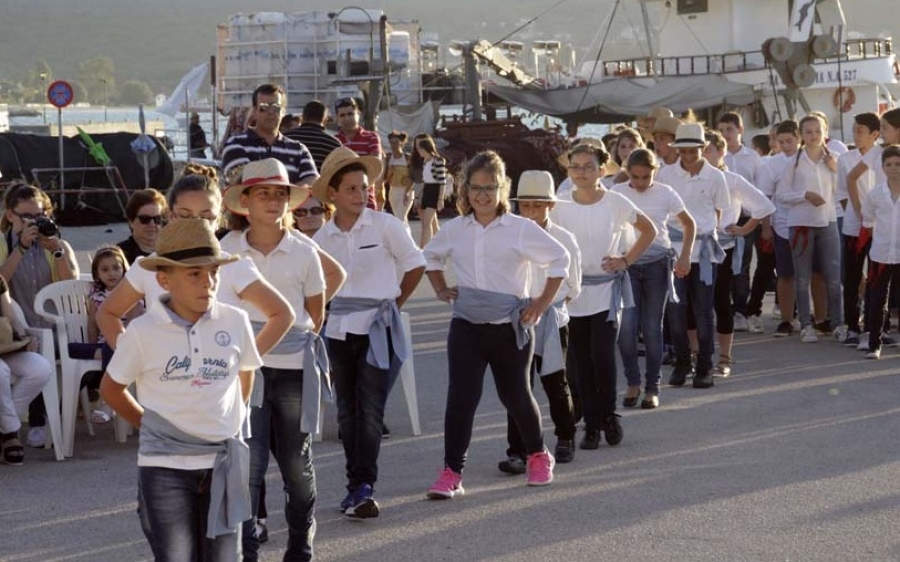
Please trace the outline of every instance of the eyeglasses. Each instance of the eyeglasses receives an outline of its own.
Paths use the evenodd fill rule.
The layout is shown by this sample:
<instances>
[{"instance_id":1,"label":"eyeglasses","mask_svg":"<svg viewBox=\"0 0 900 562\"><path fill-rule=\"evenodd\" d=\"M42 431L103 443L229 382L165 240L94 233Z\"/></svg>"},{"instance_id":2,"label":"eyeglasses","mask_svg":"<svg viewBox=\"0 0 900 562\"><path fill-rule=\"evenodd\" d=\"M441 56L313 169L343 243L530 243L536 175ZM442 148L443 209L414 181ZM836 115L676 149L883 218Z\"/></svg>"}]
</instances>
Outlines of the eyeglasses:
<instances>
[{"instance_id":1,"label":"eyeglasses","mask_svg":"<svg viewBox=\"0 0 900 562\"><path fill-rule=\"evenodd\" d=\"M476 195L480 193L480 194L493 195L499 190L500 186L495 184L495 185L480 186L478 185L468 184L467 188L469 192Z\"/></svg>"},{"instance_id":2,"label":"eyeglasses","mask_svg":"<svg viewBox=\"0 0 900 562\"><path fill-rule=\"evenodd\" d=\"M148 215L137 215L138 222L143 225L149 225L151 222L158 226L164 224L164 219L162 215L156 215L152 216Z\"/></svg>"},{"instance_id":3,"label":"eyeglasses","mask_svg":"<svg viewBox=\"0 0 900 562\"><path fill-rule=\"evenodd\" d=\"M276 103L259 102L257 105L257 111L264 113L269 112L273 112L277 113L281 112L285 107L281 105Z\"/></svg>"},{"instance_id":4,"label":"eyeglasses","mask_svg":"<svg viewBox=\"0 0 900 562\"><path fill-rule=\"evenodd\" d=\"M597 170L599 168L595 165L591 164L581 166L575 165L567 165L567 170L574 172L578 172L580 171L589 173Z\"/></svg>"},{"instance_id":5,"label":"eyeglasses","mask_svg":"<svg viewBox=\"0 0 900 562\"><path fill-rule=\"evenodd\" d=\"M326 210L324 207L313 207L308 209L306 208L296 208L293 212L296 217L306 217L307 215L318 216L323 215Z\"/></svg>"},{"instance_id":6,"label":"eyeglasses","mask_svg":"<svg viewBox=\"0 0 900 562\"><path fill-rule=\"evenodd\" d=\"M35 221L40 218L46 217L46 214L42 212L37 214L25 213L19 213L15 211L12 211L14 215L25 221Z\"/></svg>"}]
</instances>

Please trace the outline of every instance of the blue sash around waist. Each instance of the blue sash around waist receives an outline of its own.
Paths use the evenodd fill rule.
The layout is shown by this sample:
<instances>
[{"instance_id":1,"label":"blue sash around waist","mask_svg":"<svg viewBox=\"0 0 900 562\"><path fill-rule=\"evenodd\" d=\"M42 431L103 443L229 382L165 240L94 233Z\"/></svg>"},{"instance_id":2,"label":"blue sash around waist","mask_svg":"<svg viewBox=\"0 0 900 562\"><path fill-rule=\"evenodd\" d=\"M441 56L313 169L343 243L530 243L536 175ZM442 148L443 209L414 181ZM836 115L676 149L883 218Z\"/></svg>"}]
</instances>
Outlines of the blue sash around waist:
<instances>
[{"instance_id":1,"label":"blue sash around waist","mask_svg":"<svg viewBox=\"0 0 900 562\"><path fill-rule=\"evenodd\" d=\"M530 331L520 323L520 314L530 301L511 294L479 289L471 287L461 286L457 288L458 293L453 305L453 316L475 324L485 324L509 319L516 336L517 345L520 350L529 343Z\"/></svg>"},{"instance_id":2,"label":"blue sash around waist","mask_svg":"<svg viewBox=\"0 0 900 562\"><path fill-rule=\"evenodd\" d=\"M700 278L703 283L708 286L713 284L713 258L719 263L724 260L725 254L714 233L708 233L695 235L695 246L699 245L699 251L698 262L700 270ZM683 233L681 230L669 227L670 238L672 242L683 242Z\"/></svg>"},{"instance_id":3,"label":"blue sash around waist","mask_svg":"<svg viewBox=\"0 0 900 562\"><path fill-rule=\"evenodd\" d=\"M534 355L542 357L539 376L545 376L562 370L565 367L559 330L567 318L565 307L565 299L560 299L552 304L544 313L535 328L535 338Z\"/></svg>"},{"instance_id":4,"label":"blue sash around waist","mask_svg":"<svg viewBox=\"0 0 900 562\"><path fill-rule=\"evenodd\" d=\"M596 275L582 274L582 286L593 286L611 283L611 291L610 304L608 318L608 322L617 322L618 315L625 308L629 308L634 306L634 301L632 288L629 276L627 270L623 270Z\"/></svg>"},{"instance_id":5,"label":"blue sash around waist","mask_svg":"<svg viewBox=\"0 0 900 562\"><path fill-rule=\"evenodd\" d=\"M367 358L368 364L383 370L391 369L391 359L389 350L387 330L390 329L394 355L397 359L396 369L409 357L410 352L406 344L406 336L399 310L395 300L389 298L384 300L352 297L337 297L331 302L330 315L343 315L377 309L368 333L370 342Z\"/></svg>"}]
</instances>

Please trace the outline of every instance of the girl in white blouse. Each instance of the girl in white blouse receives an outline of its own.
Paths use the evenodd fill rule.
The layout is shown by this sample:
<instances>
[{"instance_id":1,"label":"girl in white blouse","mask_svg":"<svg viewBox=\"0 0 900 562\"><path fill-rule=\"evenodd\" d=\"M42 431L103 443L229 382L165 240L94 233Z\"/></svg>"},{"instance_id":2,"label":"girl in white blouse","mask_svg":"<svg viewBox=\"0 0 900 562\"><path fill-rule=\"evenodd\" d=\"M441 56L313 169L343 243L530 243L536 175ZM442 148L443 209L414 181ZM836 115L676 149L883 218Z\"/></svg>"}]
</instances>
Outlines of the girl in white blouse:
<instances>
[{"instance_id":1,"label":"girl in white blouse","mask_svg":"<svg viewBox=\"0 0 900 562\"><path fill-rule=\"evenodd\" d=\"M599 448L601 430L611 446L621 442L623 433L616 410L617 368L615 354L621 310L627 306L632 306L631 285L627 272L628 267L636 262L656 237L657 231L651 220L623 195L607 190L600 182L603 166L610 156L604 151L590 145L578 145L569 152L568 172L575 186L570 204L556 206L550 215L554 222L573 233L582 252L582 293L569 303L570 324L569 365L577 380L585 424L585 435L579 446L583 449ZM624 254L619 252L621 237L631 225L638 233L637 239Z\"/></svg>"},{"instance_id":2,"label":"girl in white blouse","mask_svg":"<svg viewBox=\"0 0 900 562\"><path fill-rule=\"evenodd\" d=\"M449 383L445 419L445 442L444 469L426 495L432 499L447 499L463 493L462 480L476 409L480 400L486 368L491 367L499 397L520 431L527 456L527 478L529 486L542 486L552 482L555 460L544 445L539 411L529 385L529 372L534 341L532 327L551 304L567 272L570 262L569 252L562 245L533 221L510 214L508 201L510 183L502 160L493 150L478 154L467 164L458 202L460 216L448 222L425 248L426 273L439 299L453 303L453 312L447 344ZM546 285L540 295L529 300L529 272L532 262L547 267ZM444 273L445 263L452 260L458 287L448 286Z\"/></svg>"}]
</instances>

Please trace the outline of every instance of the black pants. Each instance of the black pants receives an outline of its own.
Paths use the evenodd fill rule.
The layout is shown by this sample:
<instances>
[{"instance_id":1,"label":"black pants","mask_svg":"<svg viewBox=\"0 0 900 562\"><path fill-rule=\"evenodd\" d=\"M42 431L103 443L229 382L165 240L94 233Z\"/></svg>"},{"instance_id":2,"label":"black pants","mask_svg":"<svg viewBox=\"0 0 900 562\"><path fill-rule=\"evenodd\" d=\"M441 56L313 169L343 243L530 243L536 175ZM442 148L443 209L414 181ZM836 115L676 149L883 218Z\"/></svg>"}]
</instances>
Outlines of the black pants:
<instances>
[{"instance_id":1,"label":"black pants","mask_svg":"<svg viewBox=\"0 0 900 562\"><path fill-rule=\"evenodd\" d=\"M849 330L858 333L862 331L859 324L859 288L862 280L865 262L871 245L871 239L863 242L860 237L844 236L843 288L843 298L844 318ZM863 325L868 329L869 311L869 283L867 283L865 291L866 295L866 303Z\"/></svg>"},{"instance_id":2,"label":"black pants","mask_svg":"<svg viewBox=\"0 0 900 562\"><path fill-rule=\"evenodd\" d=\"M751 292L750 270L755 242L759 235L761 227L757 226L754 230L744 236L746 250L743 254L740 272L733 276L731 287L732 293L733 310L747 316L748 302ZM744 215L739 218L737 225L742 227L751 217Z\"/></svg>"},{"instance_id":3,"label":"black pants","mask_svg":"<svg viewBox=\"0 0 900 562\"><path fill-rule=\"evenodd\" d=\"M900 264L884 264L875 262L870 259L867 277L867 309L870 313L870 319L869 351L881 348L881 340L888 301L888 296L893 282L900 278Z\"/></svg>"},{"instance_id":4,"label":"black pants","mask_svg":"<svg viewBox=\"0 0 900 562\"><path fill-rule=\"evenodd\" d=\"M576 432L573 406L565 369L547 375L538 377L548 398L550 415L555 427L555 435L560 440L573 440ZM525 447L519 431L511 415L507 414L507 422L508 444L507 455L525 458ZM541 369L542 357L534 354L530 376L530 384L533 390L535 374ZM564 360L567 354L568 340L568 328L565 326L559 329Z\"/></svg>"},{"instance_id":5,"label":"black pants","mask_svg":"<svg viewBox=\"0 0 900 562\"><path fill-rule=\"evenodd\" d=\"M445 417L445 466L460 474L465 466L476 410L482 394L486 368L490 366L499 398L520 432L526 456L544 451L540 413L529 384L529 374L533 349L533 340L522 349L518 348L512 324L475 324L455 317L451 321L447 344L449 380Z\"/></svg>"},{"instance_id":6,"label":"black pants","mask_svg":"<svg viewBox=\"0 0 900 562\"><path fill-rule=\"evenodd\" d=\"M716 319L716 333L725 335L734 333L734 315L735 309L732 304L732 283L736 278L732 270L734 247L725 251L725 259L719 266L715 281L714 296L714 308Z\"/></svg>"},{"instance_id":7,"label":"black pants","mask_svg":"<svg viewBox=\"0 0 900 562\"><path fill-rule=\"evenodd\" d=\"M765 241L760 234L755 243L756 248L757 262L753 277L750 294L750 298L747 307L747 316L757 316L762 314L762 305L765 294L776 278L776 265L774 247L774 241Z\"/></svg>"},{"instance_id":8,"label":"black pants","mask_svg":"<svg viewBox=\"0 0 900 562\"><path fill-rule=\"evenodd\" d=\"M586 429L591 430L601 429L603 419L616 412L616 389L617 379L616 346L618 334L618 324L607 320L609 311L604 311L593 315L582 317L571 317L569 324L569 354L579 389Z\"/></svg>"}]
</instances>

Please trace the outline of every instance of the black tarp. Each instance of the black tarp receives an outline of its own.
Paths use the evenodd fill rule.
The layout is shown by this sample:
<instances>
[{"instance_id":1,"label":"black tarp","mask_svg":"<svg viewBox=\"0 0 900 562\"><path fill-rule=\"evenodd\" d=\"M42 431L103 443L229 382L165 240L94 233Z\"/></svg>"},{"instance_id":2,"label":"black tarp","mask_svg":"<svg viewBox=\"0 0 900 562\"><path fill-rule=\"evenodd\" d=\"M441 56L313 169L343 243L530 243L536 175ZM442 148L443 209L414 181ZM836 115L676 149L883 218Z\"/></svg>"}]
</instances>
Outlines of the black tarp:
<instances>
[{"instance_id":1,"label":"black tarp","mask_svg":"<svg viewBox=\"0 0 900 562\"><path fill-rule=\"evenodd\" d=\"M59 183L58 172L43 172L35 179L32 169L59 168L58 137L53 137L15 133L1 133L0 138L0 171L3 175L3 182L17 177L43 187L63 213L86 206L98 209L107 215L108 220L122 220L122 214L120 205L113 190L114 175L102 170L84 172L68 170L65 174L65 190L76 190L85 188L109 190L109 193L81 194L66 193L64 206L60 205L62 199L59 193L54 193ZM141 158L133 152L130 144L139 135L132 133L91 134L93 141L101 144L120 174L127 191L117 193L123 204L132 190L144 188L144 172ZM157 147L149 156L149 186L165 192L172 183L174 175L171 158L159 140L150 136ZM66 168L100 167L90 155L82 139L77 137L64 137L64 163Z\"/></svg>"}]
</instances>

